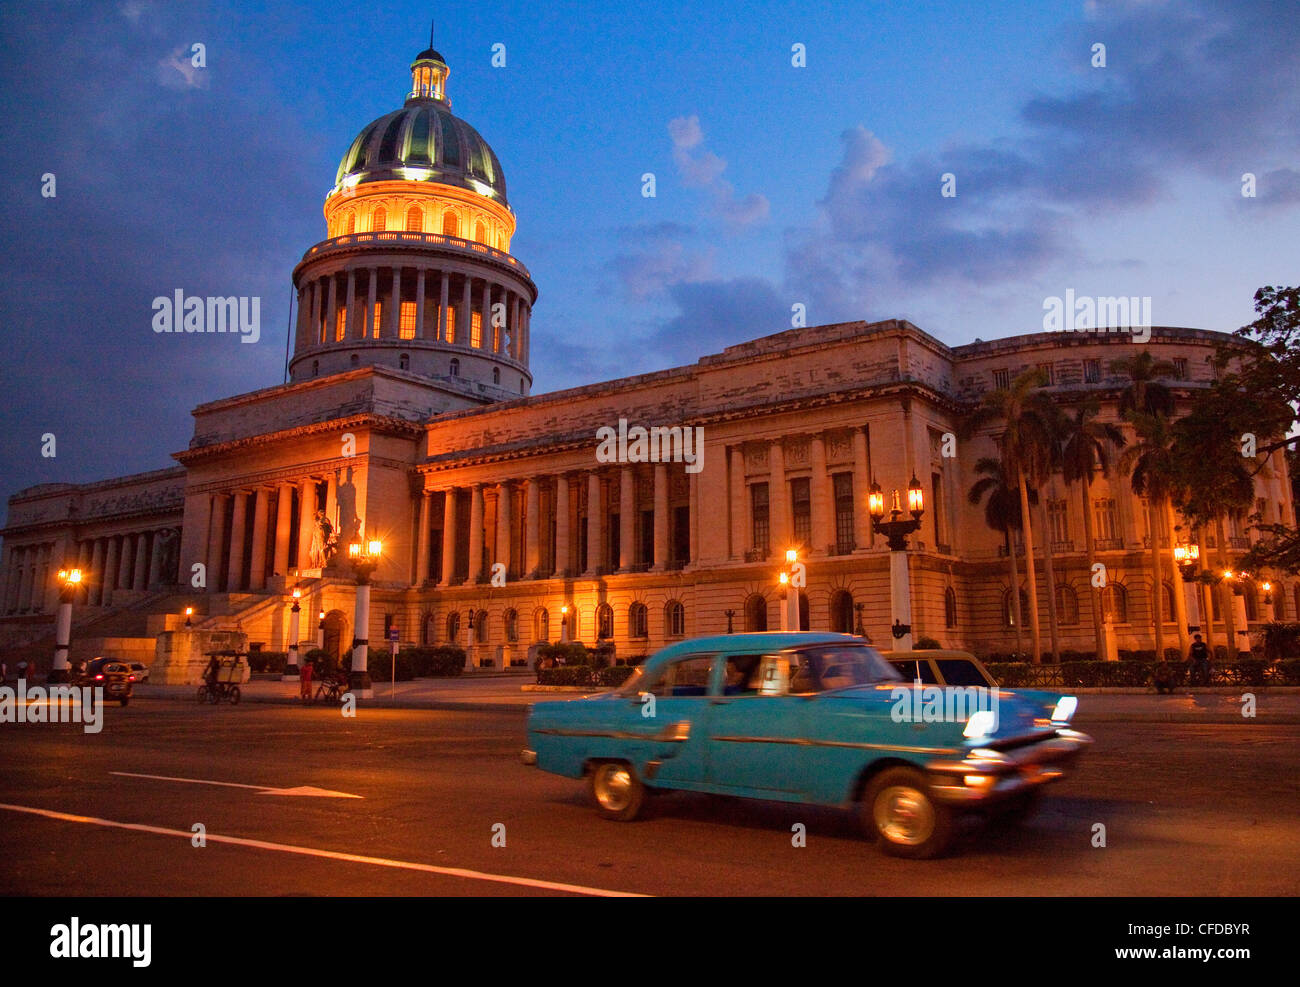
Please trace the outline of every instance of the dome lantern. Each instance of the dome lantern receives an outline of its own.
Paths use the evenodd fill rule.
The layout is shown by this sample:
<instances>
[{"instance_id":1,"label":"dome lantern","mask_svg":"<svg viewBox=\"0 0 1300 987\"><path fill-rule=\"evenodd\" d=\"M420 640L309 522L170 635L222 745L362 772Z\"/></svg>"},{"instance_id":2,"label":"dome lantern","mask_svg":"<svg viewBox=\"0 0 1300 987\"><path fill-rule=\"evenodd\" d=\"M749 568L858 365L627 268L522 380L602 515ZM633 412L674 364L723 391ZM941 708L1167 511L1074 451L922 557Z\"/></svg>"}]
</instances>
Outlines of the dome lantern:
<instances>
[{"instance_id":1,"label":"dome lantern","mask_svg":"<svg viewBox=\"0 0 1300 987\"><path fill-rule=\"evenodd\" d=\"M450 107L445 91L449 68L441 54L433 48L434 25L431 20L429 47L417 55L410 67L412 75L412 88L407 99L432 99L442 101Z\"/></svg>"}]
</instances>

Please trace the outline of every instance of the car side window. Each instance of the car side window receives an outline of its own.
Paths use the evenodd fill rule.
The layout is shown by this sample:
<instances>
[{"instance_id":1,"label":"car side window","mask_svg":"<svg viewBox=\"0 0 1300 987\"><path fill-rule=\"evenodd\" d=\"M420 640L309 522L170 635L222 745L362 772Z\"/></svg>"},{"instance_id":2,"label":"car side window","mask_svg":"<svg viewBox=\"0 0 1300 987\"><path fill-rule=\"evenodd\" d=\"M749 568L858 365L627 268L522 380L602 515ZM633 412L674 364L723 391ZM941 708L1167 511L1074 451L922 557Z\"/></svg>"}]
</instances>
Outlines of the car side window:
<instances>
[{"instance_id":1,"label":"car side window","mask_svg":"<svg viewBox=\"0 0 1300 987\"><path fill-rule=\"evenodd\" d=\"M760 669L762 656L757 654L750 655L729 655L726 660L723 695L759 695L762 680Z\"/></svg>"},{"instance_id":2,"label":"car side window","mask_svg":"<svg viewBox=\"0 0 1300 987\"><path fill-rule=\"evenodd\" d=\"M907 659L909 660L895 660L891 662L899 671L906 681L913 682L919 679L923 684L937 684L935 676L928 660ZM980 684L984 684L981 680Z\"/></svg>"},{"instance_id":3,"label":"car side window","mask_svg":"<svg viewBox=\"0 0 1300 987\"><path fill-rule=\"evenodd\" d=\"M658 679L643 686L644 691L660 697L708 696L714 657L710 655L684 657L667 665L662 671Z\"/></svg>"},{"instance_id":4,"label":"car side window","mask_svg":"<svg viewBox=\"0 0 1300 987\"><path fill-rule=\"evenodd\" d=\"M971 662L960 659L934 659L946 684L952 686L967 687L972 686L987 687L988 683L980 673L979 669Z\"/></svg>"}]
</instances>

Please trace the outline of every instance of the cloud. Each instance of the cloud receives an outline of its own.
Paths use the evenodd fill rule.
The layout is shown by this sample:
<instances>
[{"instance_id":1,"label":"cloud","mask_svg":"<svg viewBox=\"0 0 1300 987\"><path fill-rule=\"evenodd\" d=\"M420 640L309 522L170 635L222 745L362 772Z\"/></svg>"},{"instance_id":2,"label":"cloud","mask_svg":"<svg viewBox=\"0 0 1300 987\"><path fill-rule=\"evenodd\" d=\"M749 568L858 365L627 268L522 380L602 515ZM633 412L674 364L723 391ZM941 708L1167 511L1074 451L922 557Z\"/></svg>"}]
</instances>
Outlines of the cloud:
<instances>
[{"instance_id":1,"label":"cloud","mask_svg":"<svg viewBox=\"0 0 1300 987\"><path fill-rule=\"evenodd\" d=\"M158 61L159 81L168 88L207 88L207 68L194 65L194 55L189 46L182 46Z\"/></svg>"},{"instance_id":2,"label":"cloud","mask_svg":"<svg viewBox=\"0 0 1300 987\"><path fill-rule=\"evenodd\" d=\"M712 214L719 219L728 232L738 232L753 226L766 219L770 212L770 204L764 196L754 193L738 198L734 186L721 177L727 166L727 162L715 154L703 148L704 135L697 116L673 118L668 124L668 132L673 145L672 153L674 164L685 186L705 190L710 197Z\"/></svg>"}]
</instances>

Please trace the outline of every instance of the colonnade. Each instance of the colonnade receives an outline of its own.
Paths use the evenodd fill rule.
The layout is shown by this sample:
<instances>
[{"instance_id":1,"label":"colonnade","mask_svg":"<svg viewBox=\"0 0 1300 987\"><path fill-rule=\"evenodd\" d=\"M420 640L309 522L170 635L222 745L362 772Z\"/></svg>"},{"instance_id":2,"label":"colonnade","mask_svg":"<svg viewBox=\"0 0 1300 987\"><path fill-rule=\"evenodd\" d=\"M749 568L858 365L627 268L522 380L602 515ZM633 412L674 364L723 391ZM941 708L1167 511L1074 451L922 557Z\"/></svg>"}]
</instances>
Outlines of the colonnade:
<instances>
[{"instance_id":1,"label":"colonnade","mask_svg":"<svg viewBox=\"0 0 1300 987\"><path fill-rule=\"evenodd\" d=\"M65 565L74 565L83 571L84 603L96 606L110 606L115 592L126 591L142 592L173 580L177 577L173 566L179 550L179 530L169 526L76 540L71 556L55 557L60 552L58 543L48 542L13 546L7 553L4 612L10 614L47 612L53 608L56 598L55 573Z\"/></svg>"}]
</instances>

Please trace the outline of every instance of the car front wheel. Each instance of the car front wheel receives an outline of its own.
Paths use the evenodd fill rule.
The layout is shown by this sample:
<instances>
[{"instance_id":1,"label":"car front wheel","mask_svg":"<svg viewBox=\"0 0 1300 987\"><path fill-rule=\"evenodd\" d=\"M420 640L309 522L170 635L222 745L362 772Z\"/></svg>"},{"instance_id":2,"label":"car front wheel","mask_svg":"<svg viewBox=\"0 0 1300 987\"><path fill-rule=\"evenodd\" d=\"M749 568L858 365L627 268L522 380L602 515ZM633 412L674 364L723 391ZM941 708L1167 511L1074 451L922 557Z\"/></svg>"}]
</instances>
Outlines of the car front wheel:
<instances>
[{"instance_id":1,"label":"car front wheel","mask_svg":"<svg viewBox=\"0 0 1300 987\"><path fill-rule=\"evenodd\" d=\"M875 838L880 848L890 855L914 859L930 858L941 854L951 842L954 829L953 813L948 807L936 802L930 794L924 775L911 768L891 768L878 775L867 788L860 806L864 829Z\"/></svg>"},{"instance_id":2,"label":"car front wheel","mask_svg":"<svg viewBox=\"0 0 1300 987\"><path fill-rule=\"evenodd\" d=\"M628 763L608 761L594 765L590 777L590 792L599 812L604 818L617 821L631 821L639 815L645 802L646 790L633 768Z\"/></svg>"}]
</instances>

